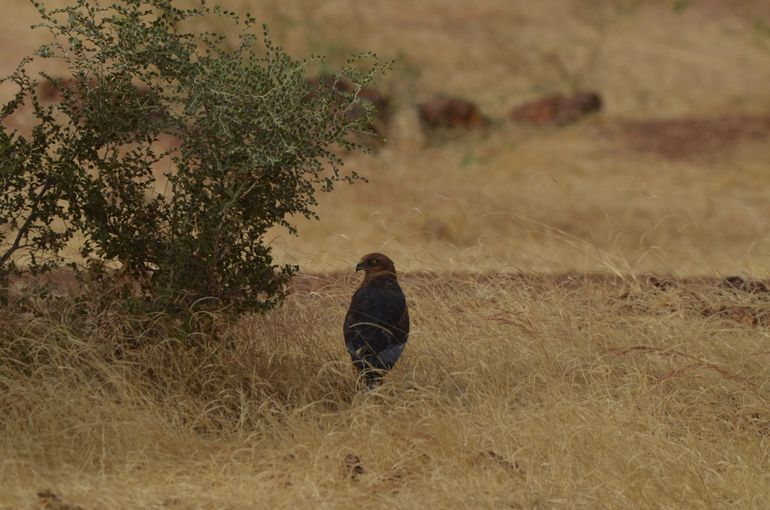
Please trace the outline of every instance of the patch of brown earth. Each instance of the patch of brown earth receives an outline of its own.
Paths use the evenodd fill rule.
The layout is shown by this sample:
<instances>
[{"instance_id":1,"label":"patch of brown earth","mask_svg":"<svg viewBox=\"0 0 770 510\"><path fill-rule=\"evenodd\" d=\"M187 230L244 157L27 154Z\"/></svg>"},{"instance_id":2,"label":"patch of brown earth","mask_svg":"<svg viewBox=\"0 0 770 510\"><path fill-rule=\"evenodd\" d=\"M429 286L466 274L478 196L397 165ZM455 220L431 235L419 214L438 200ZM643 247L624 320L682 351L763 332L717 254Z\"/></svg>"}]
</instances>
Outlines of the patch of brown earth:
<instances>
[{"instance_id":1,"label":"patch of brown earth","mask_svg":"<svg viewBox=\"0 0 770 510\"><path fill-rule=\"evenodd\" d=\"M689 117L648 120L621 120L607 126L605 133L611 140L619 141L638 152L651 154L674 160L713 158L729 154L740 142L770 139L770 115L727 115L711 117Z\"/></svg>"}]
</instances>

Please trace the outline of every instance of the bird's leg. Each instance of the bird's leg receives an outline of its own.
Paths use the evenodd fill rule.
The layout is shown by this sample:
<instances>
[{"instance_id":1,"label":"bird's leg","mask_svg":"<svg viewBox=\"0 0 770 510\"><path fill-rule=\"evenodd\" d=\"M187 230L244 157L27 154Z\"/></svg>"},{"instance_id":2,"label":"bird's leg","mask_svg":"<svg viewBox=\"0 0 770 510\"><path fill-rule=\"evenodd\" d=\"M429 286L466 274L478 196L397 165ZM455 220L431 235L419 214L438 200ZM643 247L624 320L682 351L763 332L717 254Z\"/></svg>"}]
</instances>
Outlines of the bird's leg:
<instances>
[{"instance_id":1,"label":"bird's leg","mask_svg":"<svg viewBox=\"0 0 770 510\"><path fill-rule=\"evenodd\" d=\"M362 375L368 391L372 391L380 385L385 374L385 371L380 369L369 366L362 372Z\"/></svg>"},{"instance_id":2,"label":"bird's leg","mask_svg":"<svg viewBox=\"0 0 770 510\"><path fill-rule=\"evenodd\" d=\"M367 391L371 392L372 391L373 391L379 387L381 383L381 378L370 378L367 382Z\"/></svg>"}]
</instances>

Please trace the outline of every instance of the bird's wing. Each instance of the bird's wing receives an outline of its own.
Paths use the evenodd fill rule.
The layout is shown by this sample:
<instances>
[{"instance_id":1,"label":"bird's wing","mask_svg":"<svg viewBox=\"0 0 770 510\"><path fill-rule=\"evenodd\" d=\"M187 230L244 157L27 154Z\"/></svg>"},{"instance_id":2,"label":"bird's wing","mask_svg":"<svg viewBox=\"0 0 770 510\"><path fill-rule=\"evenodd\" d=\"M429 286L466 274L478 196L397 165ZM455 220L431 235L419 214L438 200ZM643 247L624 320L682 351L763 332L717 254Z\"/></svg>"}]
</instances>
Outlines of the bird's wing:
<instances>
[{"instance_id":1,"label":"bird's wing","mask_svg":"<svg viewBox=\"0 0 770 510\"><path fill-rule=\"evenodd\" d=\"M391 346L404 344L408 335L408 314L406 310L406 300L398 287L394 289L371 286L366 286L358 289L352 298L350 307L346 316L344 328L345 338L348 349L353 357L360 357L364 351L374 354L383 352Z\"/></svg>"},{"instance_id":2,"label":"bird's wing","mask_svg":"<svg viewBox=\"0 0 770 510\"><path fill-rule=\"evenodd\" d=\"M398 318L396 322L396 326L395 331L397 340L399 344L405 344L408 338L410 326L408 308L404 297L402 311Z\"/></svg>"}]
</instances>

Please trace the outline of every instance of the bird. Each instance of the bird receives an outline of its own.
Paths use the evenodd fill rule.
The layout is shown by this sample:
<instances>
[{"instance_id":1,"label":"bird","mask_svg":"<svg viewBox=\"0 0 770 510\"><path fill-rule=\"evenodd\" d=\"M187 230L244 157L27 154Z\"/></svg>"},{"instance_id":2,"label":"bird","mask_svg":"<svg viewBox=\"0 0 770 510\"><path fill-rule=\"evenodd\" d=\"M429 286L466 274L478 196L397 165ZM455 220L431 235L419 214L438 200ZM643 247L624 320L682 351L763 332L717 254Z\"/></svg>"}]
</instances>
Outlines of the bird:
<instances>
[{"instance_id":1,"label":"bird","mask_svg":"<svg viewBox=\"0 0 770 510\"><path fill-rule=\"evenodd\" d=\"M398 281L394 262L384 254L375 252L365 255L356 266L356 272L363 270L365 274L364 279L353 295L343 325L345 344L354 366L369 390L377 387L386 373L394 366L404 350L409 334L409 317L406 299Z\"/></svg>"}]
</instances>

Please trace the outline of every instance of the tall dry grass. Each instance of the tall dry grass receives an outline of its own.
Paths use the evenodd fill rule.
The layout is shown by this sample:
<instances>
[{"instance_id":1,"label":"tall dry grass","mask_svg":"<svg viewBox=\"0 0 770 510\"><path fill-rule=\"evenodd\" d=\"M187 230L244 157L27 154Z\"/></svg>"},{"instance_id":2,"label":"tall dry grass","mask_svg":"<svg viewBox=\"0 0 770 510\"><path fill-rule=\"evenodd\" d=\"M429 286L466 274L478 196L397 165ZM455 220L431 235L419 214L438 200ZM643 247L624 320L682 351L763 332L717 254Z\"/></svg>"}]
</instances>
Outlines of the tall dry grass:
<instances>
[{"instance_id":1,"label":"tall dry grass","mask_svg":"<svg viewBox=\"0 0 770 510\"><path fill-rule=\"evenodd\" d=\"M765 508L770 502L768 439L770 432L770 370L767 332L725 319L703 316L704 308L738 304L759 309L768 305L765 297L692 284L665 290L633 283L428 274L404 279L415 327L403 360L375 393L356 393L354 375L346 359L339 328L353 282L348 277L325 279L297 292L286 306L264 317L245 317L237 321L217 313L198 315L200 333L188 334L184 325L158 317L153 320L102 310L67 309L2 317L4 336L0 353L0 403L4 411L0 424L0 506L25 509L34 503L36 490L51 489L67 503L88 508L387 508L630 508Z\"/></svg>"}]
</instances>

